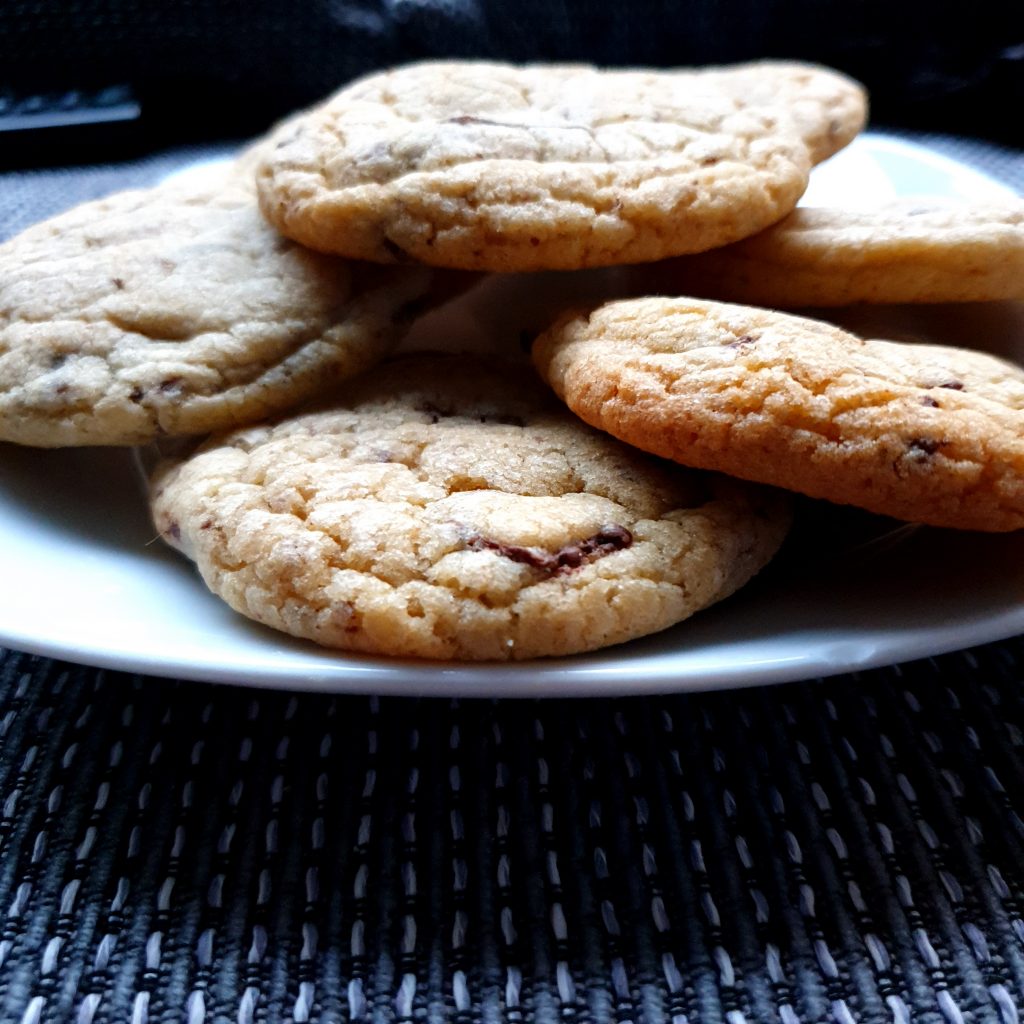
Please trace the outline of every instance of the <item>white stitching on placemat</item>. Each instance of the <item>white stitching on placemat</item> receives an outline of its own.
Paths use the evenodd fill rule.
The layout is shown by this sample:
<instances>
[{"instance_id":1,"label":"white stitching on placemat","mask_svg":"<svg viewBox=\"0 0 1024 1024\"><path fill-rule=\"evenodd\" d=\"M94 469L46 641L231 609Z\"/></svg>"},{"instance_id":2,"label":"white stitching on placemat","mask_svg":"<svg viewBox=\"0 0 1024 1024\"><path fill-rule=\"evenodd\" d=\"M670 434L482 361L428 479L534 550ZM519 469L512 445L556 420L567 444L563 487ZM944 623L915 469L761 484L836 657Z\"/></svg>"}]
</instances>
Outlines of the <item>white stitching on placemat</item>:
<instances>
[{"instance_id":1,"label":"white stitching on placemat","mask_svg":"<svg viewBox=\"0 0 1024 1024\"><path fill-rule=\"evenodd\" d=\"M364 986L367 974L365 936L365 919L368 883L370 875L369 848L372 832L372 802L377 786L377 760L378 744L377 717L379 713L379 701L375 696L368 700L371 720L366 736L367 766L360 798L361 810L353 856L356 866L352 886L354 905L354 917L350 935L350 949L352 960L352 976L347 987L347 998L350 1018L361 1020L369 1010Z\"/></svg>"}]
</instances>

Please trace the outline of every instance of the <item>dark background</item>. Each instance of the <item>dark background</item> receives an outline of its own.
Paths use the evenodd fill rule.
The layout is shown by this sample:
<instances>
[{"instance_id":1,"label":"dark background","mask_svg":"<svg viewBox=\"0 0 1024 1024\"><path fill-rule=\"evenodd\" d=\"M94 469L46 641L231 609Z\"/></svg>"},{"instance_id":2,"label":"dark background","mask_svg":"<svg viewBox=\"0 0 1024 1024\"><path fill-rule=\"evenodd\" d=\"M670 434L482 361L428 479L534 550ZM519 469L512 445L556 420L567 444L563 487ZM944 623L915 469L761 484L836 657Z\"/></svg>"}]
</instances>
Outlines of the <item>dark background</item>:
<instances>
[{"instance_id":1,"label":"dark background","mask_svg":"<svg viewBox=\"0 0 1024 1024\"><path fill-rule=\"evenodd\" d=\"M681 65L726 62L763 57L807 59L831 65L861 79L872 92L872 124L966 134L1024 145L1024 4L1019 0L977 0L970 2L770 0L644 0L634 3L551 0L176 0L65 2L61 0L0 0L0 115L20 109L33 94L47 93L47 104L68 90L98 90L124 84L141 104L142 119L100 130L0 132L0 164L89 160L93 148L111 158L111 147L136 152L174 143L253 135L284 113L314 101L355 76L388 64L429 57L469 56L517 60L584 60L602 64Z\"/></svg>"}]
</instances>

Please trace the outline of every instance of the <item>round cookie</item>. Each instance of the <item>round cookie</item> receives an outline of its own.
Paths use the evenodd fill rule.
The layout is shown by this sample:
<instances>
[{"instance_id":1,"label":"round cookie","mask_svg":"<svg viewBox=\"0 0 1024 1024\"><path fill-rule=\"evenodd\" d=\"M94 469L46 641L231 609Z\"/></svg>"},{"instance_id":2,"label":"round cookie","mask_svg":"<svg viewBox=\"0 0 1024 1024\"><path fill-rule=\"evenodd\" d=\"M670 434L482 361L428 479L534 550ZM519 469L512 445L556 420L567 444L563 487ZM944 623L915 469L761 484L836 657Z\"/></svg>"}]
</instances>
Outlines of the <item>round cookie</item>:
<instances>
[{"instance_id":1,"label":"round cookie","mask_svg":"<svg viewBox=\"0 0 1024 1024\"><path fill-rule=\"evenodd\" d=\"M310 252L277 234L260 216L251 187L230 171L216 183L174 182L149 190L122 193L84 205L31 228L0 246L0 440L43 446L138 444L162 435L195 434L260 419L365 368L383 356L399 338L414 307L427 295L432 276L426 268L374 268Z\"/></svg>"},{"instance_id":2,"label":"round cookie","mask_svg":"<svg viewBox=\"0 0 1024 1024\"><path fill-rule=\"evenodd\" d=\"M157 467L152 482L153 517L163 538L195 560L209 588L240 613L288 633L347 650L435 659L502 660L575 653L614 644L667 627L733 592L766 563L783 539L790 519L786 495L712 474L702 474L659 462L585 426L561 407L527 368L433 354L403 357L347 385L331 404L269 425L250 427L211 439L194 456Z\"/></svg>"},{"instance_id":3,"label":"round cookie","mask_svg":"<svg viewBox=\"0 0 1024 1024\"><path fill-rule=\"evenodd\" d=\"M754 236L714 251L664 262L644 279L649 290L702 295L725 300L779 307L840 306L858 303L966 302L1024 298L1024 202L973 204L903 199L870 211L800 207L779 223Z\"/></svg>"},{"instance_id":4,"label":"round cookie","mask_svg":"<svg viewBox=\"0 0 1024 1024\"><path fill-rule=\"evenodd\" d=\"M515 65L469 62L413 64L358 81L282 128L256 174L263 212L283 233L319 250L385 263L411 260L462 269L509 271L580 268L649 261L719 246L759 231L791 211L806 187L810 167L848 143L865 122L865 98L861 87L838 73L808 65L768 62L725 68L672 71L606 71L583 65Z\"/></svg>"},{"instance_id":5,"label":"round cookie","mask_svg":"<svg viewBox=\"0 0 1024 1024\"><path fill-rule=\"evenodd\" d=\"M941 526L998 531L1024 527L1024 370L991 356L963 349L862 339L830 325L781 313L686 298L652 298L610 303L588 313L568 314L535 342L533 356L538 369L570 407L586 421L638 447L690 466L714 469L902 519Z\"/></svg>"}]
</instances>

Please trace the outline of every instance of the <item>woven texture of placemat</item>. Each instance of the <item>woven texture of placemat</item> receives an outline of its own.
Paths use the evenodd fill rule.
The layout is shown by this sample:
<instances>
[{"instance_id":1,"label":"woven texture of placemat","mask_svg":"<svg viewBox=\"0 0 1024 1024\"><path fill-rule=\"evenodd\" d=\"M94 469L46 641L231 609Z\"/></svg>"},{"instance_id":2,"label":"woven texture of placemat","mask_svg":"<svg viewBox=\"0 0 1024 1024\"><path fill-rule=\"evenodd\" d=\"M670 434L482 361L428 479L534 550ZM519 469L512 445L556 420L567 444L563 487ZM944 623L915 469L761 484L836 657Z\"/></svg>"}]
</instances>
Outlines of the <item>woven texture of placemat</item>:
<instances>
[{"instance_id":1,"label":"woven texture of placemat","mask_svg":"<svg viewBox=\"0 0 1024 1024\"><path fill-rule=\"evenodd\" d=\"M117 1022L567 1021L729 1024L892 1022L1016 1024L1024 1013L1024 642L1017 640L930 661L809 684L683 697L566 702L405 700L280 694L124 676L8 653L0 656L0 1021ZM74 203L120 188L151 183L182 164L222 150L180 150L128 165L0 176L0 237ZM981 143L931 136L919 139L1024 189L1024 156Z\"/></svg>"},{"instance_id":2,"label":"woven texture of placemat","mask_svg":"<svg viewBox=\"0 0 1024 1024\"><path fill-rule=\"evenodd\" d=\"M446 702L277 694L120 676L17 656L5 658L0 684L0 1018L6 1021L554 1021L795 1022L1017 1021L1024 1006L1024 644L1015 642L896 669L765 690L669 698L562 702Z\"/></svg>"}]
</instances>

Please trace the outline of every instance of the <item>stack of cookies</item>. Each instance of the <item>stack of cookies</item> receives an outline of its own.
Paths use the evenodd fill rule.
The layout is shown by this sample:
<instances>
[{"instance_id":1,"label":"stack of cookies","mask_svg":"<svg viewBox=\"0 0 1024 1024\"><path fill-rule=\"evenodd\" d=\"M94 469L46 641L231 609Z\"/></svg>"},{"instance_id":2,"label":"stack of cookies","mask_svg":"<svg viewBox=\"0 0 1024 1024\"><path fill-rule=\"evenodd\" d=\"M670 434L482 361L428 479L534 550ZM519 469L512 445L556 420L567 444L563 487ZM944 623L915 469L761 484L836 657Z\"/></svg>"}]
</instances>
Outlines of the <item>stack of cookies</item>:
<instances>
[{"instance_id":1,"label":"stack of cookies","mask_svg":"<svg viewBox=\"0 0 1024 1024\"><path fill-rule=\"evenodd\" d=\"M284 123L225 170L83 205L0 246L0 440L38 446L147 444L179 437L178 450L151 474L152 514L163 539L195 561L208 586L244 616L340 650L434 659L512 660L587 651L660 630L733 593L768 562L787 536L794 492L917 523L1000 532L1024 527L1024 371L981 352L861 337L778 308L1024 298L1024 204L976 209L910 203L866 213L795 208L814 166L850 142L866 120L860 86L828 69L780 62L671 72L603 71L588 67L451 63L413 65L367 78ZM447 352L392 355L413 321L486 274L628 266L649 295L565 310L532 341L533 364Z\"/></svg>"}]
</instances>

